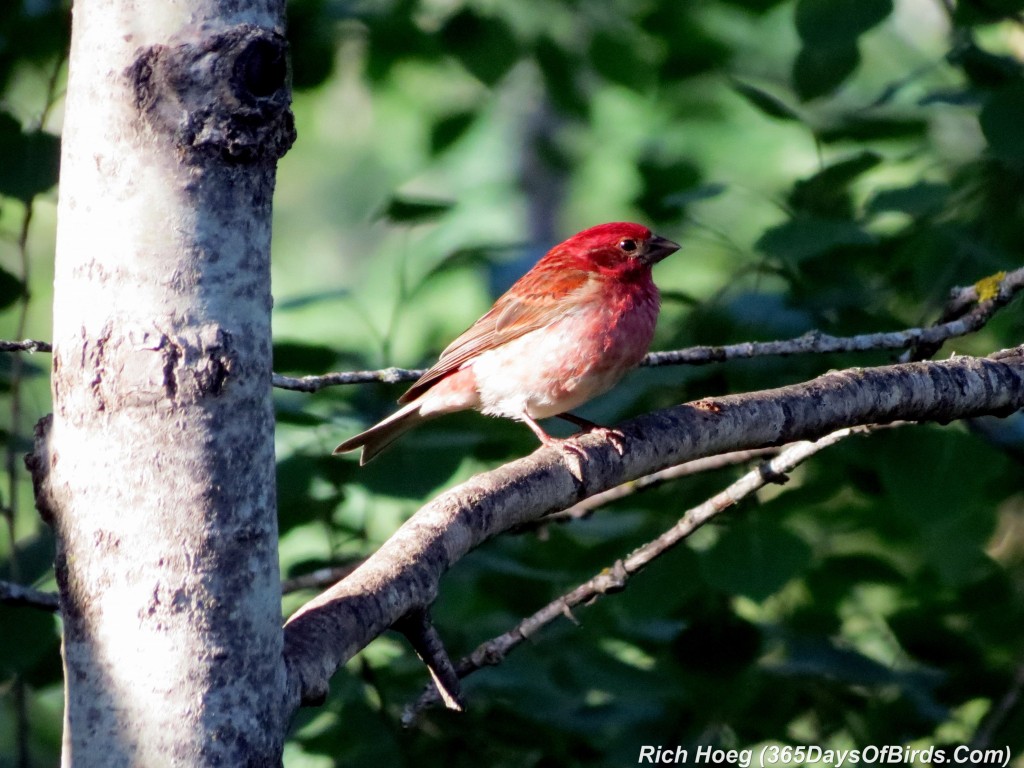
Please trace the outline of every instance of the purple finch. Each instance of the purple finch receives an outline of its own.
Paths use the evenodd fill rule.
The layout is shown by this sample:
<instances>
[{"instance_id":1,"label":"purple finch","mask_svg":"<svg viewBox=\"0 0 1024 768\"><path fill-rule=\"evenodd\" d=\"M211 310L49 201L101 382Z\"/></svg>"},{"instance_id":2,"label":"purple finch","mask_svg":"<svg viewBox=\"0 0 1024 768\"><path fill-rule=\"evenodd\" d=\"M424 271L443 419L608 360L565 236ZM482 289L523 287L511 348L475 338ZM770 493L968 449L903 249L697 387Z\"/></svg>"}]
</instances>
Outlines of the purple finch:
<instances>
[{"instance_id":1,"label":"purple finch","mask_svg":"<svg viewBox=\"0 0 1024 768\"><path fill-rule=\"evenodd\" d=\"M635 223L607 223L584 230L551 249L541 260L496 301L493 307L443 351L438 361L398 401L403 407L376 425L340 444L333 453L349 452L362 446L361 465L369 461L405 432L430 418L467 409L523 421L545 445L555 442L535 420L557 415L589 429L596 426L567 412L611 388L645 356L653 336L661 300L650 271L653 265L679 249L678 245Z\"/></svg>"}]
</instances>

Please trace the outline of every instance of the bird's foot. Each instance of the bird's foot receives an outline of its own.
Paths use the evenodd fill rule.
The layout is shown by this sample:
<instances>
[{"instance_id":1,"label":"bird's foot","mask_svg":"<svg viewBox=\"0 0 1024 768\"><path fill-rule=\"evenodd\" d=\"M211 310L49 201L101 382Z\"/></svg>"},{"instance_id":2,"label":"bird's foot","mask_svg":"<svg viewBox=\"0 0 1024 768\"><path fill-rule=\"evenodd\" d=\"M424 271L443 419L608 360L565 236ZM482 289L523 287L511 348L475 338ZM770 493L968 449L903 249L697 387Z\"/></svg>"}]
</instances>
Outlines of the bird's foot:
<instances>
[{"instance_id":1,"label":"bird's foot","mask_svg":"<svg viewBox=\"0 0 1024 768\"><path fill-rule=\"evenodd\" d=\"M625 446L625 435L621 430L604 426L577 416L571 413L565 413L558 416L563 419L578 426L590 433L596 433L609 441L620 456L624 456Z\"/></svg>"},{"instance_id":2,"label":"bird's foot","mask_svg":"<svg viewBox=\"0 0 1024 768\"><path fill-rule=\"evenodd\" d=\"M598 434L609 441L620 457L624 456L625 448L625 435L621 430L610 427L596 425L589 432Z\"/></svg>"},{"instance_id":3,"label":"bird's foot","mask_svg":"<svg viewBox=\"0 0 1024 768\"><path fill-rule=\"evenodd\" d=\"M586 451L581 447L573 442L573 438L557 438L548 436L546 440L542 440L543 444L547 447L553 448L560 452L566 459L574 459L577 463L587 458Z\"/></svg>"}]
</instances>

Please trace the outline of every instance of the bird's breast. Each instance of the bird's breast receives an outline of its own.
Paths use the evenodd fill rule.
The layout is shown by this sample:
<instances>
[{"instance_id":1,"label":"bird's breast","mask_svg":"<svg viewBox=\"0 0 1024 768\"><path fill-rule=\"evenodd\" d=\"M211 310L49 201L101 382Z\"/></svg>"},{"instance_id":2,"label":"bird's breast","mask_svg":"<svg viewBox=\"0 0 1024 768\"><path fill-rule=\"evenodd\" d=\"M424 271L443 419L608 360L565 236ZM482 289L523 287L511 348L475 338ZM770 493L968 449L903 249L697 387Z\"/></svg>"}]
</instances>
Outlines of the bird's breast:
<instances>
[{"instance_id":1,"label":"bird's breast","mask_svg":"<svg viewBox=\"0 0 1024 768\"><path fill-rule=\"evenodd\" d=\"M544 418L571 410L614 386L626 372L637 365L646 353L653 336L659 306L657 292L652 283L649 290L609 290L600 295L569 306L562 317L548 325L480 355L472 364L482 410L489 414L515 418L525 412L534 418Z\"/></svg>"}]
</instances>

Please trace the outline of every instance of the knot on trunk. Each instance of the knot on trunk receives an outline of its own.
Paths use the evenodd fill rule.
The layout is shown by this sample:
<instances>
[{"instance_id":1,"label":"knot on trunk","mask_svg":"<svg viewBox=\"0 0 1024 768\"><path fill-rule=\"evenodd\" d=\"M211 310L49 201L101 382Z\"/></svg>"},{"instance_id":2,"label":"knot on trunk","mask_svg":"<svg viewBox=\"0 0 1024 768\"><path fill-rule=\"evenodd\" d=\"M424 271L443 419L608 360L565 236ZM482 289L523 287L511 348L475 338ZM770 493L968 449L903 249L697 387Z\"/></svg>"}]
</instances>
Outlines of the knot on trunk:
<instances>
[{"instance_id":1,"label":"knot on trunk","mask_svg":"<svg viewBox=\"0 0 1024 768\"><path fill-rule=\"evenodd\" d=\"M276 161L289 149L296 137L293 116L289 108L291 101L286 39L279 32L247 24L240 24L212 34L207 28L187 28L175 36L173 44L141 48L126 73L140 115L153 130L170 138L187 160L190 153L213 154L232 163L249 163L262 160Z\"/></svg>"}]
</instances>

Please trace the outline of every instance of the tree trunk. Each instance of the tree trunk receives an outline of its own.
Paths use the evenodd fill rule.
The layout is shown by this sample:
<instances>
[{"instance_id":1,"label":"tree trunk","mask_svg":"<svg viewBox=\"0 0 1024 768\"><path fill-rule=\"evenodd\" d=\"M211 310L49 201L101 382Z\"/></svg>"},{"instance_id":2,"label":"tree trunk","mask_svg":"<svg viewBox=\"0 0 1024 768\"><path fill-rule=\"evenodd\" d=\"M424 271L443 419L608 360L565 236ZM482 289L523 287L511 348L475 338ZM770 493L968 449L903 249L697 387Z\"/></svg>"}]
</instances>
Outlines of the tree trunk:
<instances>
[{"instance_id":1,"label":"tree trunk","mask_svg":"<svg viewBox=\"0 0 1024 768\"><path fill-rule=\"evenodd\" d=\"M275 499L271 363L269 255L271 208L276 162L295 139L286 74L282 0L186 0L174 4L94 0L75 3L62 159L55 281L52 425L42 425L31 462L41 511L56 531L66 690L63 763L76 766L279 765L286 722Z\"/></svg>"}]
</instances>

